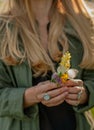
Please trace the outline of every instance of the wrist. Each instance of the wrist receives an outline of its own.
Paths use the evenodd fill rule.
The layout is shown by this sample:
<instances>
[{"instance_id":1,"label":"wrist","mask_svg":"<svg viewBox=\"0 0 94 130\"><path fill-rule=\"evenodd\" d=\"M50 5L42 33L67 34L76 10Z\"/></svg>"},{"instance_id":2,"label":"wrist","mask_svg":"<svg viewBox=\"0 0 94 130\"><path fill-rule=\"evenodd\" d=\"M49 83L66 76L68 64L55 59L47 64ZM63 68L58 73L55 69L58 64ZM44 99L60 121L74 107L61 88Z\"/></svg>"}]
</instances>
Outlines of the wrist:
<instances>
[{"instance_id":1,"label":"wrist","mask_svg":"<svg viewBox=\"0 0 94 130\"><path fill-rule=\"evenodd\" d=\"M31 88L27 88L25 91L24 96L24 108L28 107L40 102L37 97L37 88L35 87L29 87Z\"/></svg>"}]
</instances>

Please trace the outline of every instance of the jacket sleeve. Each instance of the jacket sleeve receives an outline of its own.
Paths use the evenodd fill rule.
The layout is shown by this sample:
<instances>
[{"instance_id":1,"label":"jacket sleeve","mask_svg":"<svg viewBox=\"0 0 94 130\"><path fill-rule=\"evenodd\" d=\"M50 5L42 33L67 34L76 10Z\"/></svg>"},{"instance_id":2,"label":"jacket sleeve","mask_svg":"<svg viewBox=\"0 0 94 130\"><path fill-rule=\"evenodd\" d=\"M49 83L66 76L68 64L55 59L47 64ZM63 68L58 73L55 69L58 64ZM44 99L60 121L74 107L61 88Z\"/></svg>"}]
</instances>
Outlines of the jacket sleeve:
<instances>
[{"instance_id":1,"label":"jacket sleeve","mask_svg":"<svg viewBox=\"0 0 94 130\"><path fill-rule=\"evenodd\" d=\"M84 83L84 85L86 88L88 96L88 102L82 105L78 105L77 107L74 107L74 110L81 113L82 112L86 111L93 107L94 107L94 70L84 70L82 75L82 79Z\"/></svg>"},{"instance_id":2,"label":"jacket sleeve","mask_svg":"<svg viewBox=\"0 0 94 130\"><path fill-rule=\"evenodd\" d=\"M0 60L0 117L5 117L5 116L21 119L25 119L29 118L28 116L24 114L23 103L23 97L25 90L25 88L17 88L12 85L11 79L8 74L6 68L2 62Z\"/></svg>"}]
</instances>

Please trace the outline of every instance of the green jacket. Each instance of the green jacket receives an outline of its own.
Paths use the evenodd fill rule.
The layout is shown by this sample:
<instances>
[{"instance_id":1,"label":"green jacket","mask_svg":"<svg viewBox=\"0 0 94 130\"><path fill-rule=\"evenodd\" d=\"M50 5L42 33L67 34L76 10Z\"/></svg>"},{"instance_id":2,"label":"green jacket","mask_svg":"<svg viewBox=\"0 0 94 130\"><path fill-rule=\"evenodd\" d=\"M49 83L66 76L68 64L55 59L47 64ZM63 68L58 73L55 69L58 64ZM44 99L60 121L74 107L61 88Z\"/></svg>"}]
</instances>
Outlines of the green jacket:
<instances>
[{"instance_id":1,"label":"green jacket","mask_svg":"<svg viewBox=\"0 0 94 130\"><path fill-rule=\"evenodd\" d=\"M37 104L28 108L24 110L23 107L23 96L26 89L27 88L32 86L32 74L31 70L28 65L27 62L22 63L21 65L15 66L9 66L5 65L1 60L0 63L0 130L39 130L39 121L38 108ZM94 70L88 70L82 69L78 66L82 58L83 52L82 46L80 41L79 41L77 37L71 36L73 35L68 34L69 41L70 45L69 50L72 56L71 63L71 67L75 68L79 70L78 78L83 80L86 87L89 93L89 100L87 104L82 105L73 108L75 112L77 124L77 129L75 130L90 130L90 127L84 115L84 112L93 106L94 106L94 100L93 102L94 96Z\"/></svg>"}]
</instances>

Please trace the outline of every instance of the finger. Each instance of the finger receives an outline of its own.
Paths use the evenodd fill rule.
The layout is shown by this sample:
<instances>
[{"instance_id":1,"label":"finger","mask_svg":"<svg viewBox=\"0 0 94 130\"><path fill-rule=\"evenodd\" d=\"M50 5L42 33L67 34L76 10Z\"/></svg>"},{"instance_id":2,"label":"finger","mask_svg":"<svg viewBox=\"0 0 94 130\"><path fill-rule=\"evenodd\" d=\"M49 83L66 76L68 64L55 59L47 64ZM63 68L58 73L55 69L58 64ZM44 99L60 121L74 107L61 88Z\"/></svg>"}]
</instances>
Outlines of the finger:
<instances>
[{"instance_id":1,"label":"finger","mask_svg":"<svg viewBox=\"0 0 94 130\"><path fill-rule=\"evenodd\" d=\"M49 82L47 82L43 84L39 83L41 84L37 86L39 90L40 93L46 92L53 89L57 88L57 84L55 83Z\"/></svg>"},{"instance_id":2,"label":"finger","mask_svg":"<svg viewBox=\"0 0 94 130\"><path fill-rule=\"evenodd\" d=\"M45 103L44 105L48 107L52 107L57 106L63 103L64 101L65 100L60 100L60 101L53 103Z\"/></svg>"},{"instance_id":3,"label":"finger","mask_svg":"<svg viewBox=\"0 0 94 130\"><path fill-rule=\"evenodd\" d=\"M74 80L67 80L66 84L65 82L66 86L68 86L68 87L77 85L77 82L74 82Z\"/></svg>"},{"instance_id":4,"label":"finger","mask_svg":"<svg viewBox=\"0 0 94 130\"><path fill-rule=\"evenodd\" d=\"M45 100L43 98L45 94L46 93L52 98L57 96L69 90L68 89L67 87L63 87L61 88L57 88L55 89L44 93L37 95L37 98L42 101L43 100Z\"/></svg>"},{"instance_id":5,"label":"finger","mask_svg":"<svg viewBox=\"0 0 94 130\"><path fill-rule=\"evenodd\" d=\"M68 99L73 100L78 100L78 98L77 94L68 94L66 98L68 101Z\"/></svg>"},{"instance_id":6,"label":"finger","mask_svg":"<svg viewBox=\"0 0 94 130\"><path fill-rule=\"evenodd\" d=\"M82 99L83 101L82 95L83 97L83 88L84 90L83 86L81 89L81 86L79 90L78 88L77 94L75 90L73 93L73 90L71 94L70 91L69 91L68 97L67 95L66 99L73 100L79 100L80 103Z\"/></svg>"},{"instance_id":7,"label":"finger","mask_svg":"<svg viewBox=\"0 0 94 130\"><path fill-rule=\"evenodd\" d=\"M68 92L64 92L64 93L59 95L55 97L50 99L50 100L47 101L43 100L42 103L47 106L55 106L63 102L64 102L65 97L67 96Z\"/></svg>"},{"instance_id":8,"label":"finger","mask_svg":"<svg viewBox=\"0 0 94 130\"><path fill-rule=\"evenodd\" d=\"M66 83L66 84L68 87L72 86L70 87L77 86L83 86L83 81L79 79L70 79L72 80L68 80Z\"/></svg>"},{"instance_id":9,"label":"finger","mask_svg":"<svg viewBox=\"0 0 94 130\"><path fill-rule=\"evenodd\" d=\"M38 86L48 84L46 83L50 83L50 82L48 79L47 81L45 81L38 83Z\"/></svg>"},{"instance_id":10,"label":"finger","mask_svg":"<svg viewBox=\"0 0 94 130\"><path fill-rule=\"evenodd\" d=\"M61 87L63 88L59 88L52 91L49 91L49 95L51 95L51 98L56 97L61 94L65 92L68 92L68 88L66 87Z\"/></svg>"},{"instance_id":11,"label":"finger","mask_svg":"<svg viewBox=\"0 0 94 130\"><path fill-rule=\"evenodd\" d=\"M74 100L66 99L65 101L69 104L73 106L77 106L79 104L79 100Z\"/></svg>"},{"instance_id":12,"label":"finger","mask_svg":"<svg viewBox=\"0 0 94 130\"><path fill-rule=\"evenodd\" d=\"M76 86L74 87L70 87L69 89L69 93L76 94L77 94L81 91L82 87Z\"/></svg>"}]
</instances>

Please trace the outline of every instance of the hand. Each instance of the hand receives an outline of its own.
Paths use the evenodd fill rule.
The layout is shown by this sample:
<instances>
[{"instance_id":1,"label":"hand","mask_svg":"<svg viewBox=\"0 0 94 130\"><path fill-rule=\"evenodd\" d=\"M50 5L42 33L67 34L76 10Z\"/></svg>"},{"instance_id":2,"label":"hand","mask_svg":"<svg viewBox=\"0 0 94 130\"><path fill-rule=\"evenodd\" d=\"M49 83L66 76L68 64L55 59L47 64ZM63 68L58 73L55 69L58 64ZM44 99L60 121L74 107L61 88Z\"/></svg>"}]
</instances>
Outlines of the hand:
<instances>
[{"instance_id":1,"label":"hand","mask_svg":"<svg viewBox=\"0 0 94 130\"><path fill-rule=\"evenodd\" d=\"M33 87L31 87L27 89L26 90L24 94L24 106L25 108L33 105L40 102L45 105L50 107L51 106L55 106L63 102L65 98L65 97L68 93L68 89L69 88L65 87L60 86L62 87L57 87L57 84L49 81L44 81L46 82L42 82L37 85ZM44 94L48 94L49 98L49 100L45 100L44 96L46 95Z\"/></svg>"},{"instance_id":2,"label":"hand","mask_svg":"<svg viewBox=\"0 0 94 130\"><path fill-rule=\"evenodd\" d=\"M56 83L48 82L50 81L46 82L43 82L39 84L38 83L37 90L37 97L40 102L45 105L49 107L56 106L62 103L63 102L64 102L66 95L67 97L68 92L68 88L66 87L64 87L60 86L62 87L57 87L57 84ZM49 99L47 100L44 99L45 93L48 97L49 95Z\"/></svg>"},{"instance_id":3,"label":"hand","mask_svg":"<svg viewBox=\"0 0 94 130\"><path fill-rule=\"evenodd\" d=\"M76 106L80 104L83 104L87 102L88 100L88 96L86 92L86 90L83 86L83 81L82 80L78 80L74 79L75 80L70 80L67 82L66 83L67 87L68 85L69 91L67 92L69 92L65 100L65 101L71 105Z\"/></svg>"}]
</instances>

